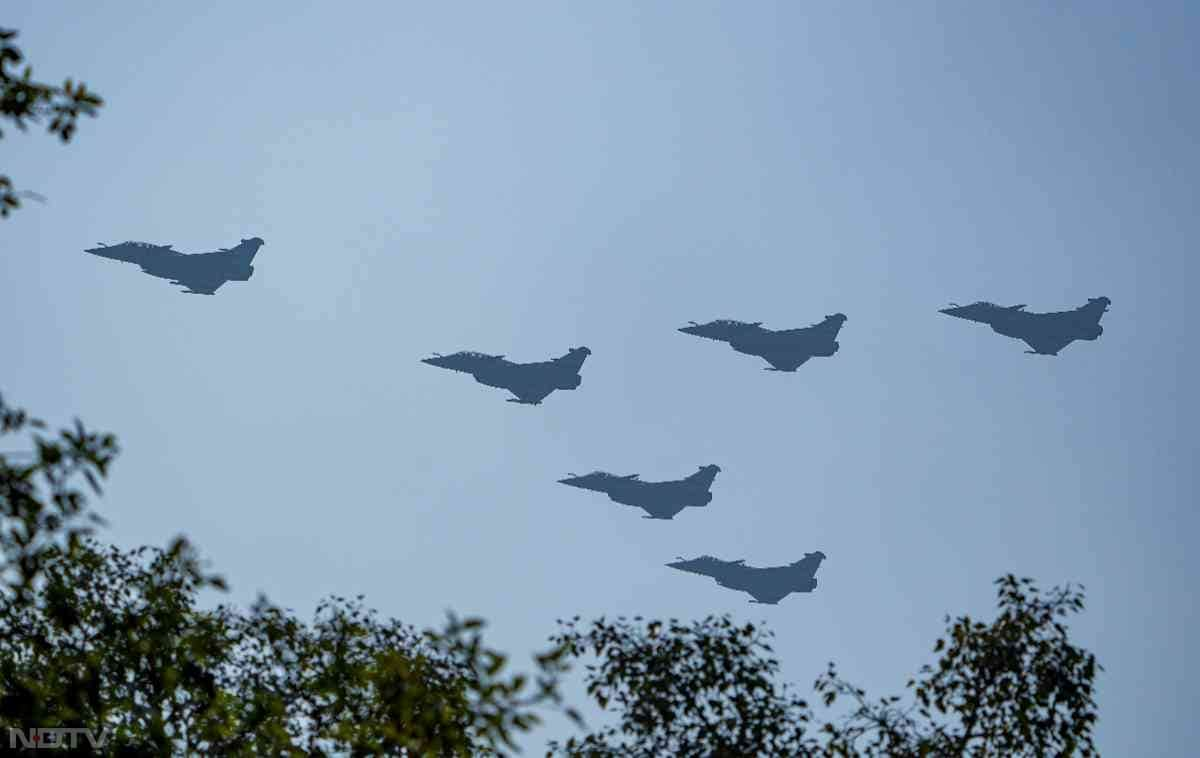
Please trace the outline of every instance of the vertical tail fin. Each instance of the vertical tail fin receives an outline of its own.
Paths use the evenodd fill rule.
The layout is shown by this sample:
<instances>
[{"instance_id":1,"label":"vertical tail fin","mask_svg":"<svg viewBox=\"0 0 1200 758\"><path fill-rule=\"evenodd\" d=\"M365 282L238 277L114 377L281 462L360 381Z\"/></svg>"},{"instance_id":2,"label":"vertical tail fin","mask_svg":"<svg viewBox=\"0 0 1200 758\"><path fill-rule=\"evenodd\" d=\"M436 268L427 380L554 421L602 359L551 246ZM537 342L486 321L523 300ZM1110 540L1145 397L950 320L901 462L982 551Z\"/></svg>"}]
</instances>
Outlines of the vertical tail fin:
<instances>
[{"instance_id":1,"label":"vertical tail fin","mask_svg":"<svg viewBox=\"0 0 1200 758\"><path fill-rule=\"evenodd\" d=\"M578 347L570 349L567 353L556 360L561 364L567 367L574 373L578 373L587 357L592 352L586 347Z\"/></svg>"},{"instance_id":2,"label":"vertical tail fin","mask_svg":"<svg viewBox=\"0 0 1200 758\"><path fill-rule=\"evenodd\" d=\"M1089 298L1088 303L1080 308L1081 311L1090 311L1095 313L1097 321L1101 315L1107 311L1111 301L1108 297L1101 296L1096 298Z\"/></svg>"},{"instance_id":3,"label":"vertical tail fin","mask_svg":"<svg viewBox=\"0 0 1200 758\"><path fill-rule=\"evenodd\" d=\"M832 337L836 338L844 324L848 319L843 313L834 313L826 316L823 323L831 333Z\"/></svg>"},{"instance_id":4,"label":"vertical tail fin","mask_svg":"<svg viewBox=\"0 0 1200 758\"><path fill-rule=\"evenodd\" d=\"M818 550L814 552L808 553L801 559L792 563L791 566L797 568L801 568L808 572L815 573L823 561L825 560L826 556L823 552Z\"/></svg>"},{"instance_id":5,"label":"vertical tail fin","mask_svg":"<svg viewBox=\"0 0 1200 758\"><path fill-rule=\"evenodd\" d=\"M717 473L721 470L719 466L713 465L707 465L702 467L696 472L687 478L689 481L699 486L701 486L706 490L710 489L714 482Z\"/></svg>"},{"instance_id":6,"label":"vertical tail fin","mask_svg":"<svg viewBox=\"0 0 1200 758\"><path fill-rule=\"evenodd\" d=\"M263 238L253 237L248 239L244 239L234 248L227 251L237 257L238 261L244 265L250 265L259 250L265 243Z\"/></svg>"}]
</instances>

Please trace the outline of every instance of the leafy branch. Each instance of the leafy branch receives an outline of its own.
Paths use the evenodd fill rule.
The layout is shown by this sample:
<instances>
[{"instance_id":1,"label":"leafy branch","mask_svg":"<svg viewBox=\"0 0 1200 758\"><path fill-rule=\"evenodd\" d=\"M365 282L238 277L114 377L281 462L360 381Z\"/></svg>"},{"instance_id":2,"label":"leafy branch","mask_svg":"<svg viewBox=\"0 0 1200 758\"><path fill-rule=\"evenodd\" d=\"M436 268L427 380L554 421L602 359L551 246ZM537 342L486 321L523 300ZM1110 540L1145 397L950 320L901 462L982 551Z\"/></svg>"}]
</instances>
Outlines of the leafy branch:
<instances>
[{"instance_id":1,"label":"leafy branch","mask_svg":"<svg viewBox=\"0 0 1200 758\"><path fill-rule=\"evenodd\" d=\"M64 144L74 136L80 116L96 116L104 101L83 83L67 78L61 87L34 81L32 69L25 61L24 55L14 42L18 34L16 30L0 28L0 119L12 122L19 130L26 131L29 124L46 123L48 132L59 137ZM10 177L0 174L0 217L5 217L18 208L22 197L40 198L36 193L16 191ZM0 128L0 139L5 135Z\"/></svg>"}]
</instances>

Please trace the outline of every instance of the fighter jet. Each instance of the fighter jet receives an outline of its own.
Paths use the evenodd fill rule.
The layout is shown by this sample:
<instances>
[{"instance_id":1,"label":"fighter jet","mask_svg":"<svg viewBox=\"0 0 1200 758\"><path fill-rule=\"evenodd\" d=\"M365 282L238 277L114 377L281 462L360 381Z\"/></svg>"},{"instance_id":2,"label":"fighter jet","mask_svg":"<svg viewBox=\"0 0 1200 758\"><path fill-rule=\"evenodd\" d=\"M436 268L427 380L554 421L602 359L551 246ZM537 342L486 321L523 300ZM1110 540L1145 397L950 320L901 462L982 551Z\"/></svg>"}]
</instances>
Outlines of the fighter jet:
<instances>
[{"instance_id":1,"label":"fighter jet","mask_svg":"<svg viewBox=\"0 0 1200 758\"><path fill-rule=\"evenodd\" d=\"M956 317L987 324L998 334L1024 341L1031 349L1027 353L1042 355L1055 355L1075 340L1095 340L1104 332L1099 322L1111 302L1109 297L1090 298L1086 304L1070 311L1043 313L1026 312L1024 304L1005 307L988 302L978 302L964 306L954 304L938 312Z\"/></svg>"},{"instance_id":2,"label":"fighter jet","mask_svg":"<svg viewBox=\"0 0 1200 758\"><path fill-rule=\"evenodd\" d=\"M808 327L784 330L774 330L763 328L760 322L750 323L726 319L717 320L702 324L693 322L677 331L692 335L729 343L734 351L764 358L771 366L765 370L793 372L813 356L830 357L840 348L836 338L847 318L844 314L836 313L825 317L821 322Z\"/></svg>"},{"instance_id":3,"label":"fighter jet","mask_svg":"<svg viewBox=\"0 0 1200 758\"><path fill-rule=\"evenodd\" d=\"M265 240L257 237L242 240L236 247L203 254L186 254L173 250L171 245L155 245L148 243L131 241L109 246L102 244L85 252L102 257L139 265L143 272L153 276L170 280L172 284L185 287L184 293L212 295L227 281L246 281L252 276L254 269L251 263Z\"/></svg>"},{"instance_id":4,"label":"fighter jet","mask_svg":"<svg viewBox=\"0 0 1200 758\"><path fill-rule=\"evenodd\" d=\"M720 468L715 465L707 465L699 468L697 472L683 479L658 482L642 481L637 474L621 476L601 471L597 471L581 476L572 475L558 482L571 486L605 493L615 502L640 508L649 514L643 518L669 520L686 507L705 507L713 499L710 489Z\"/></svg>"},{"instance_id":5,"label":"fighter jet","mask_svg":"<svg viewBox=\"0 0 1200 758\"><path fill-rule=\"evenodd\" d=\"M720 586L746 592L753 597L752 603L775 604L792 592L811 593L817 586L815 574L825 557L821 551L805 554L803 559L784 566L760 568L746 566L744 560L726 561L709 556L690 559L679 558L677 562L665 564L672 568L714 578Z\"/></svg>"},{"instance_id":6,"label":"fighter jet","mask_svg":"<svg viewBox=\"0 0 1200 758\"><path fill-rule=\"evenodd\" d=\"M507 390L515 396L507 401L538 406L553 390L573 390L581 386L580 370L585 360L592 352L586 347L571 348L565 355L551 360L524 364L507 361L503 355L492 355L470 351L462 351L443 356L435 353L433 357L421 360L425 364L471 374L478 383Z\"/></svg>"}]
</instances>

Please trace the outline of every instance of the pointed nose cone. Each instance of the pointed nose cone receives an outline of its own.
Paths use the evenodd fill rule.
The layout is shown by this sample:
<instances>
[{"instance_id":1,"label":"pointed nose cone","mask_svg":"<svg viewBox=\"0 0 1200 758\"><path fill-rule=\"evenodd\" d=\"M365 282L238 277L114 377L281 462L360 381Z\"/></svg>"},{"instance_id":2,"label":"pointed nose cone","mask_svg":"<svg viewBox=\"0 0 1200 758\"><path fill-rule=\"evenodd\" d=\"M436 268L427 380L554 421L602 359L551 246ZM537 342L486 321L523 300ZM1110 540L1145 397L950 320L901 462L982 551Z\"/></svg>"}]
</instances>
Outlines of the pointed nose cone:
<instances>
[{"instance_id":1,"label":"pointed nose cone","mask_svg":"<svg viewBox=\"0 0 1200 758\"><path fill-rule=\"evenodd\" d=\"M677 556L677 560L670 563L664 564L668 567L678 570L692 573L707 574L704 569L707 564L705 559L701 558L686 559Z\"/></svg>"},{"instance_id":2,"label":"pointed nose cone","mask_svg":"<svg viewBox=\"0 0 1200 758\"><path fill-rule=\"evenodd\" d=\"M718 326L711 323L703 324L697 324L693 322L687 326L679 328L678 331L685 334L702 338L717 340L725 340L728 336L727 332Z\"/></svg>"},{"instance_id":3,"label":"pointed nose cone","mask_svg":"<svg viewBox=\"0 0 1200 758\"><path fill-rule=\"evenodd\" d=\"M95 248L87 249L84 252L100 257L115 260L124 260L124 258L111 251L105 246L100 246ZM111 246L115 248L117 246Z\"/></svg>"},{"instance_id":4,"label":"pointed nose cone","mask_svg":"<svg viewBox=\"0 0 1200 758\"><path fill-rule=\"evenodd\" d=\"M435 355L435 356L421 360L422 363L441 368L450 368L450 364L446 356Z\"/></svg>"},{"instance_id":5,"label":"pointed nose cone","mask_svg":"<svg viewBox=\"0 0 1200 758\"><path fill-rule=\"evenodd\" d=\"M970 320L977 320L975 312L970 306L951 306L939 310L940 313L954 317Z\"/></svg>"},{"instance_id":6,"label":"pointed nose cone","mask_svg":"<svg viewBox=\"0 0 1200 758\"><path fill-rule=\"evenodd\" d=\"M556 481L558 483L575 487L581 487L581 477L570 476Z\"/></svg>"}]
</instances>

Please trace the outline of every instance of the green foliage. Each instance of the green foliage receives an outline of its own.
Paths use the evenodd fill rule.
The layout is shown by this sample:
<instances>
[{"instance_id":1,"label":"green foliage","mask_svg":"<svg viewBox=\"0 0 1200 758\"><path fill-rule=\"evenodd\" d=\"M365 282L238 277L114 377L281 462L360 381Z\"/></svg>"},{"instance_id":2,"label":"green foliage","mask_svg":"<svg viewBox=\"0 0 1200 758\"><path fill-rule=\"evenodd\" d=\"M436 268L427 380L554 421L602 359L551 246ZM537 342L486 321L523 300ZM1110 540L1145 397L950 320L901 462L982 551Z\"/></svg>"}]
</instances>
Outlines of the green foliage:
<instances>
[{"instance_id":1,"label":"green foliage","mask_svg":"<svg viewBox=\"0 0 1200 758\"><path fill-rule=\"evenodd\" d=\"M321 604L311 625L302 624L288 613L261 600L249 614L239 616L231 623L240 644L232 666L226 668L225 686L244 706L241 733L253 738L238 746L253 754L350 752L365 755L480 755L515 748L514 736L541 723L535 709L544 704L557 704L557 650L537 658L536 686L528 688L524 675L505 676L506 657L482 644L482 621L451 617L442 631L420 633L393 620L383 622L361 605L361 599L332 598Z\"/></svg>"},{"instance_id":2,"label":"green foliage","mask_svg":"<svg viewBox=\"0 0 1200 758\"><path fill-rule=\"evenodd\" d=\"M552 642L566 647L574 658L592 657L596 662L586 667L587 692L602 709L616 710L617 723L561 745L552 743L550 752L568 755L657 756L763 756L800 754L807 743L803 736L810 714L806 703L775 682L779 662L772 657L771 634L750 624L738 625L726 617L710 617L690 623L617 619L614 623L601 618L581 627L578 618L562 623Z\"/></svg>"},{"instance_id":3,"label":"green foliage","mask_svg":"<svg viewBox=\"0 0 1200 758\"><path fill-rule=\"evenodd\" d=\"M55 439L41 437L45 424L0 403L0 426L5 434L32 431L34 450L27 464L16 465L11 454L0 455L0 577L0 739L7 748L7 728L88 728L110 736L105 749L121 755L325 755L482 755L514 748L514 737L539 723L538 709L561 704L557 688L564 652L558 648L536 658L535 678L506 673L506 656L483 645L481 620L450 617L443 630L422 632L363 609L360 599L331 598L320 605L310 624L262 599L246 612L224 605L204 610L197 601L203 589L224 589L224 581L205 572L193 548L180 538L165 550L104 548L90 538L84 493L74 486L82 478L96 490L117 448L111 435L95 435L78 424Z\"/></svg>"},{"instance_id":4,"label":"green foliage","mask_svg":"<svg viewBox=\"0 0 1200 758\"><path fill-rule=\"evenodd\" d=\"M775 683L779 663L772 657L769 634L749 624L739 626L726 617L711 617L690 624L599 619L581 629L578 618L562 625L555 641L568 647L572 658L592 658L586 669L587 691L599 707L615 715L616 724L551 747L551 753L576 756L996 756L1096 756L1092 733L1097 717L1093 682L1100 668L1092 654L1070 643L1063 618L1084 609L1082 591L1068 587L1040 593L1030 580L1007 576L997 580L999 615L990 623L957 618L933 648L941 657L908 684L913 697L905 704L898 695L870 701L864 691L839 678L833 663L813 687L827 708L842 698L850 699L851 710L810 730L814 717L807 703Z\"/></svg>"},{"instance_id":5,"label":"green foliage","mask_svg":"<svg viewBox=\"0 0 1200 758\"><path fill-rule=\"evenodd\" d=\"M64 553L47 560L34 604L0 606L3 627L23 631L0 639L0 726L67 726L109 730L113 750L160 755L241 754L477 755L513 746L513 735L538 723L535 706L556 700L553 655L543 664L537 687L526 694L523 676L503 676L504 656L481 645L480 621L451 619L443 631L420 633L394 620L382 621L355 600L334 597L322 603L310 624L262 600L246 614L224 605L208 611L196 605L196 592L209 585L188 549L122 551L83 540L72 557Z\"/></svg>"},{"instance_id":6,"label":"green foliage","mask_svg":"<svg viewBox=\"0 0 1200 758\"><path fill-rule=\"evenodd\" d=\"M228 715L215 690L212 672L226 654L228 640L220 615L197 613L190 603L197 589L206 583L189 548L180 541L169 551L101 549L84 539L71 552L48 550L32 596L0 601L0 626L22 632L0 639L0 725L18 727L78 727L113 730L111 745L130 752L160 754L178 739L188 745L196 736L217 733Z\"/></svg>"},{"instance_id":7,"label":"green foliage","mask_svg":"<svg viewBox=\"0 0 1200 758\"><path fill-rule=\"evenodd\" d=\"M82 115L94 116L104 101L82 83L76 83L68 78L60 87L32 81L32 69L27 65L20 69L25 56L13 41L17 35L17 31L0 28L0 120L8 120L24 131L29 123L47 122L47 130L65 143L69 141L76 131L78 119ZM20 206L20 196L32 193L16 193L10 178L0 174L0 217L4 217ZM5 133L0 128L0 139Z\"/></svg>"},{"instance_id":8,"label":"green foliage","mask_svg":"<svg viewBox=\"0 0 1200 758\"><path fill-rule=\"evenodd\" d=\"M97 434L86 431L77 419L73 429L61 430L56 438L45 438L46 423L21 410L9 407L0 396L0 442L12 436L29 435L31 450L22 455L0 455L0 590L22 594L28 592L47 555L59 546L71 550L102 521L97 515L86 510L83 483L95 494L100 494L100 484L118 451L115 438L110 434Z\"/></svg>"},{"instance_id":9,"label":"green foliage","mask_svg":"<svg viewBox=\"0 0 1200 758\"><path fill-rule=\"evenodd\" d=\"M1071 644L1063 619L1084 609L1083 588L1063 587L1040 593L1032 580L1008 575L997 580L998 618L987 624L964 616L950 622L945 637L936 641L933 651L941 654L936 665L923 667L918 677L907 682L914 700L902 709L897 695L870 703L863 692L839 678L833 665L815 685L829 705L842 695L852 698L855 710L845 722L828 728L830 750L836 755L957 756L1097 756L1092 734L1098 715L1094 695L1094 679L1101 668L1092 653Z\"/></svg>"}]
</instances>

